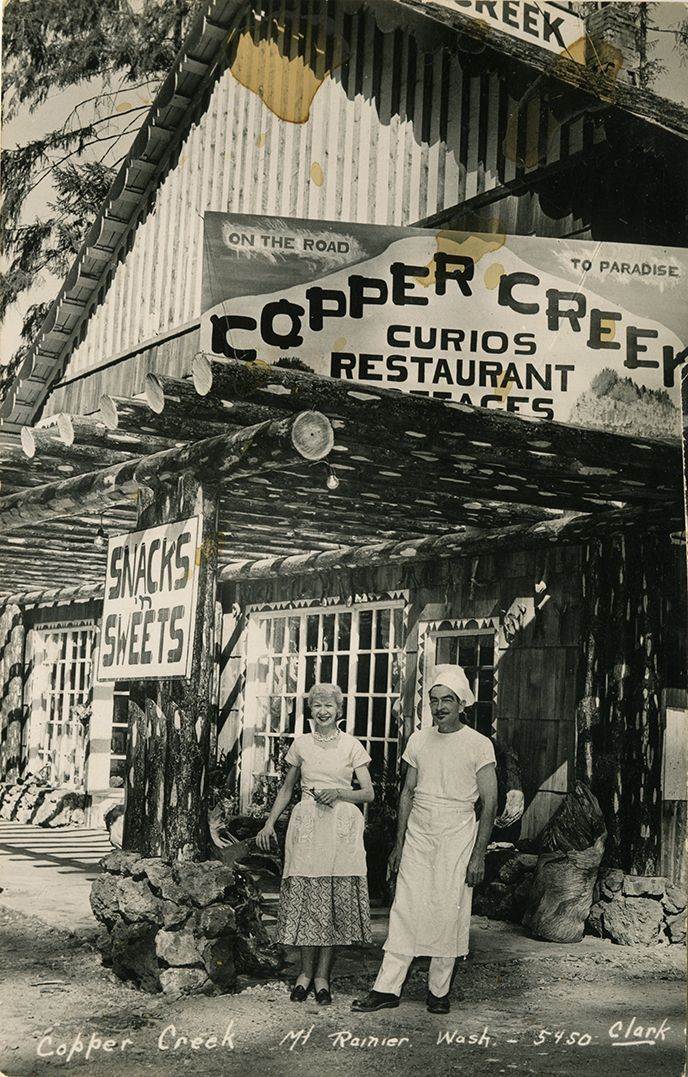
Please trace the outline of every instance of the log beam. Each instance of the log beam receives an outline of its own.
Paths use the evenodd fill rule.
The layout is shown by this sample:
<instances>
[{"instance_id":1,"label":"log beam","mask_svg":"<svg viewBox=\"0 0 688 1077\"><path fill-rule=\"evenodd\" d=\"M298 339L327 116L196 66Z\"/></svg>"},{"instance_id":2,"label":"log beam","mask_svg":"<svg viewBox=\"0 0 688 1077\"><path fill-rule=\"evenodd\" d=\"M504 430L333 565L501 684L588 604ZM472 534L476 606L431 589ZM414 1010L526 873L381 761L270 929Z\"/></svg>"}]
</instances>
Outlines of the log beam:
<instances>
[{"instance_id":1,"label":"log beam","mask_svg":"<svg viewBox=\"0 0 688 1077\"><path fill-rule=\"evenodd\" d=\"M105 395L100 398L100 409L97 416L111 432L128 433L142 433L148 436L166 437L172 429L176 437L183 441L196 441L231 432L233 427L228 425L223 417L214 422L197 417L193 409L185 405L176 407L172 403L161 413L154 412L145 400L130 398L118 398ZM236 427L254 424L247 423L235 423ZM276 418L273 412L270 418Z\"/></svg>"},{"instance_id":2,"label":"log beam","mask_svg":"<svg viewBox=\"0 0 688 1077\"><path fill-rule=\"evenodd\" d=\"M474 552L508 547L518 549L549 544L576 544L590 537L624 530L628 528L665 530L667 521L661 515L651 516L634 509L616 509L603 514L566 514L559 518L491 530L469 529L461 532L410 540L393 541L362 546L350 546L331 553L307 554L260 561L245 561L225 566L219 573L220 583L300 575L331 570L365 568L375 566L461 557Z\"/></svg>"},{"instance_id":3,"label":"log beam","mask_svg":"<svg viewBox=\"0 0 688 1077\"><path fill-rule=\"evenodd\" d=\"M89 417L60 415L62 422L40 427L23 427L21 431L21 442L25 455L29 458L40 458L44 455L59 455L70 459L68 450L71 446L77 459L81 453L85 457L89 447L94 456L101 450L118 452L124 456L145 455L181 445L185 439L179 436L164 436L143 431L140 426L133 426L131 430L108 428L97 416ZM210 431L217 434L220 430Z\"/></svg>"},{"instance_id":4,"label":"log beam","mask_svg":"<svg viewBox=\"0 0 688 1077\"><path fill-rule=\"evenodd\" d=\"M269 422L179 448L168 449L147 457L130 459L110 467L0 498L0 530L5 532L56 517L83 513L84 509L97 509L113 503L136 499L141 488L158 484L187 471L198 473L209 470L218 477L229 480L243 478L258 472L287 467L307 455L306 442L315 444L325 433L333 434L325 417L308 412L286 420ZM322 459L332 445L322 443Z\"/></svg>"},{"instance_id":5,"label":"log beam","mask_svg":"<svg viewBox=\"0 0 688 1077\"><path fill-rule=\"evenodd\" d=\"M423 530L458 524L481 526L503 522L539 521L544 515L561 516L561 510L514 503L506 503L483 498L462 496L443 490L439 496L425 489L412 501L404 489L397 494L388 488L375 491L363 487L355 499L351 497L348 483L344 482L338 489L332 491L318 488L324 484L324 474L320 479L314 478L314 472L290 472L288 489L283 481L280 488L271 479L251 477L246 484L237 485L237 495L246 497L256 504L272 501L301 508L321 507L324 515L362 521L378 518L405 529L411 524L416 527L419 519Z\"/></svg>"},{"instance_id":6,"label":"log beam","mask_svg":"<svg viewBox=\"0 0 688 1077\"><path fill-rule=\"evenodd\" d=\"M194 361L193 373L195 386L206 393L206 399L231 400L269 405L286 413L306 407L317 409L333 420L338 443L374 444L376 438L402 455L401 449L423 453L437 454L439 458L475 460L529 476L534 483L539 480L555 482L564 494L563 479L604 499L638 501L680 496L680 446L653 439L628 437L557 422L546 422L452 402L414 396L387 389L338 380L259 363L219 360L199 354Z\"/></svg>"},{"instance_id":7,"label":"log beam","mask_svg":"<svg viewBox=\"0 0 688 1077\"><path fill-rule=\"evenodd\" d=\"M40 589L18 591L5 595L2 599L2 603L8 605L15 604L25 609L34 606L44 605L49 606L77 603L86 603L102 599L105 584L101 581L95 585L90 583L60 587L44 587Z\"/></svg>"}]
</instances>

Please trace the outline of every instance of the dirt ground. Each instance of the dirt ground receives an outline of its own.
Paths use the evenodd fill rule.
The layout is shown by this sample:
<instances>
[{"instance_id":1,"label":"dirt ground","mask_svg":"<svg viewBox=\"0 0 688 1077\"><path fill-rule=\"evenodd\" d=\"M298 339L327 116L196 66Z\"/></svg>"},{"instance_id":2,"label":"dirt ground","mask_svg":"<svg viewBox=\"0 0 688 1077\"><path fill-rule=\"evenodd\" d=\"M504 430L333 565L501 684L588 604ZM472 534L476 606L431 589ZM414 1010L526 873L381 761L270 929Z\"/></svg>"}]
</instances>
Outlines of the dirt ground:
<instances>
[{"instance_id":1,"label":"dirt ground","mask_svg":"<svg viewBox=\"0 0 688 1077\"><path fill-rule=\"evenodd\" d=\"M6 1077L32 1076L58 1069L86 1069L100 1077L146 1074L252 1075L268 1077L353 1074L360 1077L416 1073L482 1075L531 1074L552 1077L575 1075L677 1077L684 1072L685 1012L685 955L680 947L649 949L609 947L602 951L522 956L461 964L453 987L451 1015L433 1016L425 1011L425 969L413 969L399 1009L370 1015L352 1014L350 1001L370 985L364 975L334 976L334 1005L321 1009L311 1001L298 1005L289 1002L287 980L264 983L244 979L237 995L175 999L141 994L116 979L101 963L94 934L87 939L0 906L0 960L3 982L0 1033L0 1069Z\"/></svg>"}]
</instances>

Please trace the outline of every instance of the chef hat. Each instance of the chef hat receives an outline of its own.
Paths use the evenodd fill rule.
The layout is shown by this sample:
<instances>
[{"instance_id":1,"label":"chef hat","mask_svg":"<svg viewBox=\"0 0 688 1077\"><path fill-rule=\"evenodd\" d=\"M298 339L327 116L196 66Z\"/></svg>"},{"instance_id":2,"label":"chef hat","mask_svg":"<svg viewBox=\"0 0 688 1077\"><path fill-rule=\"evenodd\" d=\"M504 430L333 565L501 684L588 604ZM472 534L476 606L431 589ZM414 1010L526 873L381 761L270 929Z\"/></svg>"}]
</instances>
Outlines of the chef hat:
<instances>
[{"instance_id":1,"label":"chef hat","mask_svg":"<svg viewBox=\"0 0 688 1077\"><path fill-rule=\"evenodd\" d=\"M463 669L457 665L446 664L436 666L428 684L428 691L440 684L448 688L468 707L472 706L475 702L475 698Z\"/></svg>"}]
</instances>

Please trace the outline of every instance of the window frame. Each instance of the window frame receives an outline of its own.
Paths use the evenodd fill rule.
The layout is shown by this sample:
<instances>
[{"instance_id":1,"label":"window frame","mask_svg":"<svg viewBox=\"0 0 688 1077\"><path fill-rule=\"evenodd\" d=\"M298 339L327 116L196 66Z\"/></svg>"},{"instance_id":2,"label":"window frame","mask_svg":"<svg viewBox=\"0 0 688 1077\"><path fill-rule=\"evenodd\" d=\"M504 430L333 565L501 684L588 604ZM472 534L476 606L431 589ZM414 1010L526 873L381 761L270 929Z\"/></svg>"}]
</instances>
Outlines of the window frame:
<instances>
[{"instance_id":1,"label":"window frame","mask_svg":"<svg viewBox=\"0 0 688 1077\"><path fill-rule=\"evenodd\" d=\"M243 689L240 711L240 737L238 786L241 810L246 810L252 799L258 751L255 741L256 735L290 737L290 733L271 734L258 730L252 716L257 714L257 654L254 634L265 620L281 618L299 617L301 625L297 658L296 711L294 737L308 731L306 725L305 688L307 661L313 654L317 655L316 674L322 663L323 616L341 613L351 615L351 631L347 653L349 661L347 687L344 696L345 729L367 746L368 742L396 745L395 778L398 777L400 762L399 742L404 729L401 708L404 678L405 650L408 627L409 594L406 590L380 594L358 595L349 602L340 597L294 603L257 604L246 606L246 626L243 636ZM364 654L383 653L397 655L399 664L399 692L392 690L392 662L388 666L385 693L377 692L388 701L384 736L372 736L373 662L370 669L367 691L359 691L356 684L358 667L360 614L368 610L400 610L399 639L394 640L394 647L376 648L374 637ZM369 701L366 735L355 733L357 698L368 695ZM306 618L311 615L319 616L317 651L311 652L306 649ZM395 702L397 705L396 732L393 728ZM383 760L389 759L389 751L383 747ZM337 653L334 645L324 653Z\"/></svg>"},{"instance_id":2,"label":"window frame","mask_svg":"<svg viewBox=\"0 0 688 1077\"><path fill-rule=\"evenodd\" d=\"M36 624L31 631L31 675L28 687L31 715L28 739L29 766L33 772L44 773L52 784L74 789L84 789L86 785L95 672L95 659L98 637L98 627L94 621L77 620ZM71 717L75 707L82 707L91 712L89 722L79 731L77 717ZM55 658L46 662L51 644L59 649ZM71 736L71 745L66 749L62 740ZM56 701L57 705L52 718L50 705ZM85 654L79 653L83 643ZM65 731L71 725L71 733Z\"/></svg>"},{"instance_id":3,"label":"window frame","mask_svg":"<svg viewBox=\"0 0 688 1077\"><path fill-rule=\"evenodd\" d=\"M424 687L428 682L437 663L437 640L445 638L454 638L482 636L492 636L494 647L491 735L496 733L500 657L507 646L500 617L476 618L460 618L448 617L429 621L419 621L415 709L417 720L416 729L426 728L432 725L432 716L430 710L427 691Z\"/></svg>"}]
</instances>

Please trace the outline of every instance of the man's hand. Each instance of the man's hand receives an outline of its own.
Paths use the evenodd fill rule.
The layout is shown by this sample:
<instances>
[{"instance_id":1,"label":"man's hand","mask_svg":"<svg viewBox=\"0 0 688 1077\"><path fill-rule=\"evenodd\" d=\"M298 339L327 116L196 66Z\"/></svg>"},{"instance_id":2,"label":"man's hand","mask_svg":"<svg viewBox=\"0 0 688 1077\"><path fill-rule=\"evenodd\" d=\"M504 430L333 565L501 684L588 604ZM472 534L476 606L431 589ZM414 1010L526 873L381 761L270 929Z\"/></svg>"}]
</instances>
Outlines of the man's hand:
<instances>
[{"instance_id":1,"label":"man's hand","mask_svg":"<svg viewBox=\"0 0 688 1077\"><path fill-rule=\"evenodd\" d=\"M387 880L398 873L402 852L402 847L395 845L389 857L387 868Z\"/></svg>"},{"instance_id":2,"label":"man's hand","mask_svg":"<svg viewBox=\"0 0 688 1077\"><path fill-rule=\"evenodd\" d=\"M474 887L478 885L483 881L485 872L485 854L478 851L474 850L471 855L468 865L466 875L466 884L470 887Z\"/></svg>"},{"instance_id":3,"label":"man's hand","mask_svg":"<svg viewBox=\"0 0 688 1077\"><path fill-rule=\"evenodd\" d=\"M505 828L512 825L522 817L524 809L524 793L520 790L515 789L507 791L505 808L503 812L495 821L495 827Z\"/></svg>"}]
</instances>

